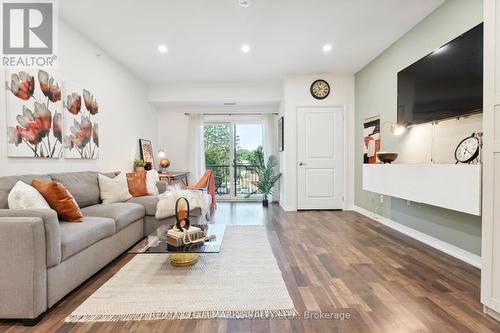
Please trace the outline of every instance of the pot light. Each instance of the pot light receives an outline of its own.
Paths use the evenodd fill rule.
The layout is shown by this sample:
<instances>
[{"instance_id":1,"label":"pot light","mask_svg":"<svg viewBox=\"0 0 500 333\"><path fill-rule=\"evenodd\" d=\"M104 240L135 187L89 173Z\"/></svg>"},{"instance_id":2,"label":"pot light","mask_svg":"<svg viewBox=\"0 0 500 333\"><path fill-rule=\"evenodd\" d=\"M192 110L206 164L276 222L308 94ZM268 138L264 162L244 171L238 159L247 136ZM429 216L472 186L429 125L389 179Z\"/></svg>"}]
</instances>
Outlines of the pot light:
<instances>
[{"instance_id":1,"label":"pot light","mask_svg":"<svg viewBox=\"0 0 500 333\"><path fill-rule=\"evenodd\" d=\"M245 44L241 46L241 52L246 53L250 52L250 46L247 44Z\"/></svg>"},{"instance_id":2,"label":"pot light","mask_svg":"<svg viewBox=\"0 0 500 333\"><path fill-rule=\"evenodd\" d=\"M323 47L323 51L324 53L328 53L332 51L333 47L332 44L327 43L327 45L326 43Z\"/></svg>"},{"instance_id":3,"label":"pot light","mask_svg":"<svg viewBox=\"0 0 500 333\"><path fill-rule=\"evenodd\" d=\"M239 5L244 8L246 8L250 6L251 2L250 0L239 0Z\"/></svg>"},{"instance_id":4,"label":"pot light","mask_svg":"<svg viewBox=\"0 0 500 333\"><path fill-rule=\"evenodd\" d=\"M168 49L166 45L161 44L159 45L158 46L158 51L163 54L167 53Z\"/></svg>"}]
</instances>

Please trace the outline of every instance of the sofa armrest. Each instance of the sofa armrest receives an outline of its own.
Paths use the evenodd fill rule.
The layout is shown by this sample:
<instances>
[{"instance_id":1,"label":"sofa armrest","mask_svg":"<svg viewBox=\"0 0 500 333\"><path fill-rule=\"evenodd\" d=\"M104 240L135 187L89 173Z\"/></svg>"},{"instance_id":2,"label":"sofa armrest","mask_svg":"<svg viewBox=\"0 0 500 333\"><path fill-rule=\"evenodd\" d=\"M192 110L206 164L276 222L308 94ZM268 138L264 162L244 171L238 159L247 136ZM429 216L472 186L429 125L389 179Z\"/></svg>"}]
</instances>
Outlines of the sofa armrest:
<instances>
[{"instance_id":1,"label":"sofa armrest","mask_svg":"<svg viewBox=\"0 0 500 333\"><path fill-rule=\"evenodd\" d=\"M166 192L168 187L168 183L165 181L158 181L156 184L158 189L158 193L161 194Z\"/></svg>"},{"instance_id":2,"label":"sofa armrest","mask_svg":"<svg viewBox=\"0 0 500 333\"><path fill-rule=\"evenodd\" d=\"M47 271L46 264L45 231L44 223L42 217L0 217L0 318L32 319L37 317L47 309Z\"/></svg>"},{"instance_id":3,"label":"sofa armrest","mask_svg":"<svg viewBox=\"0 0 500 333\"><path fill-rule=\"evenodd\" d=\"M37 217L42 218L43 222L46 245L46 267L51 267L56 265L61 262L61 238L59 221L57 214L53 209L18 210L0 209L0 218L5 217Z\"/></svg>"}]
</instances>

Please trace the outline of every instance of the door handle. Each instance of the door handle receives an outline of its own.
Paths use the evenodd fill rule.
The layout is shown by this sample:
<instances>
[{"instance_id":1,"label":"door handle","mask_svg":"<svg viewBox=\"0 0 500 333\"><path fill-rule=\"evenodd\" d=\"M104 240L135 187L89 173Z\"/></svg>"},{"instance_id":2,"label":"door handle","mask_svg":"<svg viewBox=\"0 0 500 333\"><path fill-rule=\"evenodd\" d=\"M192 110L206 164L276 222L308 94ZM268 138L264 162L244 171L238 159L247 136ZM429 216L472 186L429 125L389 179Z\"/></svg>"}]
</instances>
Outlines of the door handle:
<instances>
[{"instance_id":1,"label":"door handle","mask_svg":"<svg viewBox=\"0 0 500 333\"><path fill-rule=\"evenodd\" d=\"M308 164L307 163L301 162L299 162L299 166L303 166Z\"/></svg>"}]
</instances>

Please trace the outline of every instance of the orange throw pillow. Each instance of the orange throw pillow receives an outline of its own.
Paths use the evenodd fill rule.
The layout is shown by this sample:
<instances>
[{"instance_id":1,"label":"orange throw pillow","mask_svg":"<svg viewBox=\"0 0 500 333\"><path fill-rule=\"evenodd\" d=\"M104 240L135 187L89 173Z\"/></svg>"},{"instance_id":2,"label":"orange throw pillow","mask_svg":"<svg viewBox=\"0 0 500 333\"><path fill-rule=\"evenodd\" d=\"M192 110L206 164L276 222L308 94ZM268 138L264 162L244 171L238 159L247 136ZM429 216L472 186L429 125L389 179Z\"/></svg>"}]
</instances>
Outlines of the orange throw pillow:
<instances>
[{"instance_id":1,"label":"orange throw pillow","mask_svg":"<svg viewBox=\"0 0 500 333\"><path fill-rule=\"evenodd\" d=\"M146 181L146 172L137 172L133 173L126 173L129 192L133 197L145 196L148 195Z\"/></svg>"},{"instance_id":2,"label":"orange throw pillow","mask_svg":"<svg viewBox=\"0 0 500 333\"><path fill-rule=\"evenodd\" d=\"M60 220L71 222L81 222L83 216L77 203L74 198L66 188L61 184L55 181L50 181L46 182L34 179L32 182L32 186L38 190L48 203L50 207L56 211Z\"/></svg>"}]
</instances>

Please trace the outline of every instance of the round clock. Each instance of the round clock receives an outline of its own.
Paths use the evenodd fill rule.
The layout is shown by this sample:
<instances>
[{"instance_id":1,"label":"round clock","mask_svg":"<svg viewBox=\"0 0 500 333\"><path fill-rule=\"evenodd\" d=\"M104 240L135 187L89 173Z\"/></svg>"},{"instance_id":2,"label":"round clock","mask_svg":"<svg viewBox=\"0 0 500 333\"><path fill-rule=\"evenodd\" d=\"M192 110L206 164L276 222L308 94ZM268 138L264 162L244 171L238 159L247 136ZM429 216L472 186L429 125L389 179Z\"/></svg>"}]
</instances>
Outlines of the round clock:
<instances>
[{"instance_id":1,"label":"round clock","mask_svg":"<svg viewBox=\"0 0 500 333\"><path fill-rule=\"evenodd\" d=\"M457 163L469 163L476 159L479 154L480 146L478 136L477 138L474 132L471 136L467 137L460 142L457 147L455 151L455 156Z\"/></svg>"},{"instance_id":2,"label":"round clock","mask_svg":"<svg viewBox=\"0 0 500 333\"><path fill-rule=\"evenodd\" d=\"M330 92L330 88L329 83L324 80L320 79L313 82L310 87L310 92L311 94L314 98L319 100L324 99L328 96Z\"/></svg>"}]
</instances>

